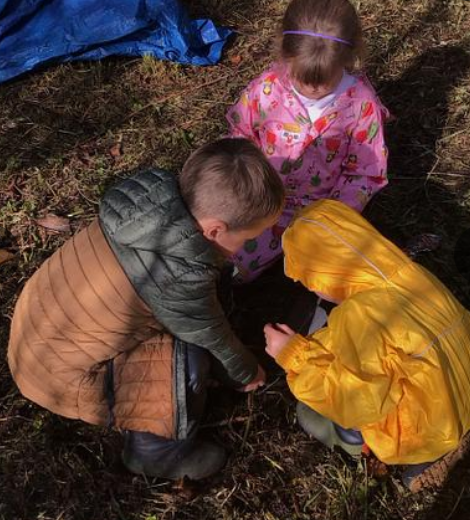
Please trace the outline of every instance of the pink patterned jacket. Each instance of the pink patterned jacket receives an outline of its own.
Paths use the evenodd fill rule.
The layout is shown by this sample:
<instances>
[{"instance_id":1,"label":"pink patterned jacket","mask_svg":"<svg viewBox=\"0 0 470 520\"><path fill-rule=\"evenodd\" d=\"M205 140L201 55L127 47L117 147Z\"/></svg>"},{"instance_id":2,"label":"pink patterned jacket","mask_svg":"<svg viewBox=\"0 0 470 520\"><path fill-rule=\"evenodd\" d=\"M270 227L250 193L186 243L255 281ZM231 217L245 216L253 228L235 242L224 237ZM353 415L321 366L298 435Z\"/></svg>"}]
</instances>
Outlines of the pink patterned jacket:
<instances>
[{"instance_id":1,"label":"pink patterned jacket","mask_svg":"<svg viewBox=\"0 0 470 520\"><path fill-rule=\"evenodd\" d=\"M264 152L279 173L287 189L286 211L285 218L280 220L286 224L297 208L307 205L312 201L324 198L338 199L361 212L372 196L387 184L387 149L384 142L383 123L388 113L365 75L358 75L354 84L334 100L315 121L311 121L307 112L293 89L285 69L279 65L275 65L251 82L242 94L240 100L229 111L227 116L231 137L246 137L254 141Z\"/></svg>"}]
</instances>

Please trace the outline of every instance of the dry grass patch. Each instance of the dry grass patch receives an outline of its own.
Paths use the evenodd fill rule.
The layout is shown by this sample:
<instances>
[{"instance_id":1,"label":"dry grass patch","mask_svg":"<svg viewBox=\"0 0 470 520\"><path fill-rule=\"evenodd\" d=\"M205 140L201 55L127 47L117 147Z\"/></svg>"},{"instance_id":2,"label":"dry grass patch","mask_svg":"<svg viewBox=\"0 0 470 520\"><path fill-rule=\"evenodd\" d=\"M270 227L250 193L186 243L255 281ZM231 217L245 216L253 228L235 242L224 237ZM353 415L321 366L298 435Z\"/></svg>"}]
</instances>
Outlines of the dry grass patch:
<instances>
[{"instance_id":1,"label":"dry grass patch","mask_svg":"<svg viewBox=\"0 0 470 520\"><path fill-rule=\"evenodd\" d=\"M189 4L194 13L208 15L237 31L219 66L200 69L145 59L110 59L100 63L63 64L0 86L0 247L14 254L14 259L0 266L0 349L3 353L0 370L0 519L82 520L99 519L139 520L200 519L248 520L335 519L404 519L409 520L467 518L470 505L470 462L459 465L443 492L426 492L414 498L404 491L395 475L383 482L371 478L362 464L356 464L326 450L302 433L295 421L294 404L281 375L273 368L268 388L249 397L237 395L214 396L205 433L216 435L232 452L230 463L221 475L197 487L135 477L125 472L119 461L120 435L54 416L23 400L13 385L5 361L10 316L20 288L36 267L68 237L68 233L52 234L37 226L37 219L53 213L69 220L73 233L95 217L100 197L106 187L135 168L151 164L177 171L190 152L201 144L225 134L224 113L246 84L269 64L275 44L275 28L287 1L205 0ZM369 43L368 71L395 119L388 126L391 184L368 209L368 215L386 234L401 242L421 231L440 233L443 238L441 249L422 259L470 307L469 274L457 272L454 260L454 246L463 229L470 227L470 158L470 4L465 0L357 0ZM268 308L258 310L260 316L270 313Z\"/></svg>"}]
</instances>

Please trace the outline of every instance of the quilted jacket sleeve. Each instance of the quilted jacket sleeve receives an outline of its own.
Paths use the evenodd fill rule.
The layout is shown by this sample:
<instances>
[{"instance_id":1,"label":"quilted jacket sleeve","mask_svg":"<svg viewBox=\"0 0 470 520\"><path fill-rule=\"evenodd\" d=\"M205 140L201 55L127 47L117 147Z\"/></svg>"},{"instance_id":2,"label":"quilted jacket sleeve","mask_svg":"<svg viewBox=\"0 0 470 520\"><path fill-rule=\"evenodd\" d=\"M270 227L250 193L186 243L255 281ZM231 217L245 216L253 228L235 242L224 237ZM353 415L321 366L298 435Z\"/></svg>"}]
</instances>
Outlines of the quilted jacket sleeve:
<instances>
[{"instance_id":1,"label":"quilted jacket sleeve","mask_svg":"<svg viewBox=\"0 0 470 520\"><path fill-rule=\"evenodd\" d=\"M230 378L242 384L247 384L256 376L258 363L256 359L237 338L227 320L217 296L216 284L193 271L181 275L177 282L166 288L154 302L154 312L159 322L180 339L207 349L220 361L227 371Z\"/></svg>"},{"instance_id":2,"label":"quilted jacket sleeve","mask_svg":"<svg viewBox=\"0 0 470 520\"><path fill-rule=\"evenodd\" d=\"M257 375L257 359L241 344L230 327L217 296L217 283L221 268L220 256L200 233L182 201L175 176L168 172L157 170L147 170L138 173L108 191L100 205L100 220L102 228L121 265L138 293L152 311L157 321L176 337L209 350L223 365L232 379L242 384L248 383Z\"/></svg>"}]
</instances>

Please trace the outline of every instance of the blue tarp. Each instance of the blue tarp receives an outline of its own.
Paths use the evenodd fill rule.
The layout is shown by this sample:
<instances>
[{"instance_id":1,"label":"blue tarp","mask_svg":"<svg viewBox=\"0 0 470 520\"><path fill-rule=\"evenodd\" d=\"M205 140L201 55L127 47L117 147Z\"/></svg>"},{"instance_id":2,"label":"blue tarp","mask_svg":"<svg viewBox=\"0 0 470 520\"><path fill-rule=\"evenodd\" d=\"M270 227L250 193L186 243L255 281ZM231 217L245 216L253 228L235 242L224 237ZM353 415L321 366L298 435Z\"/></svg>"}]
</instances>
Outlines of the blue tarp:
<instances>
[{"instance_id":1,"label":"blue tarp","mask_svg":"<svg viewBox=\"0 0 470 520\"><path fill-rule=\"evenodd\" d=\"M75 60L96 60L112 55L135 56L148 54L158 58L196 65L211 65L219 60L225 42L230 33L229 29L217 28L210 19L191 20L178 0L0 0L0 83L44 64Z\"/></svg>"}]
</instances>

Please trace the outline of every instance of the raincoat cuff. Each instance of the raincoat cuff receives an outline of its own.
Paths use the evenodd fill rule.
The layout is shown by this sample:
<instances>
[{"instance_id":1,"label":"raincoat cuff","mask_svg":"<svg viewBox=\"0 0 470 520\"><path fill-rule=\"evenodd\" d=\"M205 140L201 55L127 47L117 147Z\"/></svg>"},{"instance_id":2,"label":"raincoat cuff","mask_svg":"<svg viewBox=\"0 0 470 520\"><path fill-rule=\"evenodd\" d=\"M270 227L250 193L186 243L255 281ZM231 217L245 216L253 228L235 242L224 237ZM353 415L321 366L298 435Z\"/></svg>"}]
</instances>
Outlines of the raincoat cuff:
<instances>
[{"instance_id":1,"label":"raincoat cuff","mask_svg":"<svg viewBox=\"0 0 470 520\"><path fill-rule=\"evenodd\" d=\"M276 358L276 362L286 371L296 371L300 364L304 353L308 347L308 342L305 337L299 334L295 334Z\"/></svg>"}]
</instances>

